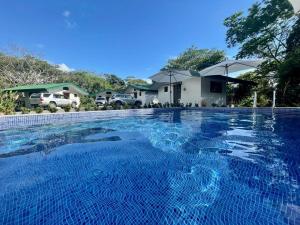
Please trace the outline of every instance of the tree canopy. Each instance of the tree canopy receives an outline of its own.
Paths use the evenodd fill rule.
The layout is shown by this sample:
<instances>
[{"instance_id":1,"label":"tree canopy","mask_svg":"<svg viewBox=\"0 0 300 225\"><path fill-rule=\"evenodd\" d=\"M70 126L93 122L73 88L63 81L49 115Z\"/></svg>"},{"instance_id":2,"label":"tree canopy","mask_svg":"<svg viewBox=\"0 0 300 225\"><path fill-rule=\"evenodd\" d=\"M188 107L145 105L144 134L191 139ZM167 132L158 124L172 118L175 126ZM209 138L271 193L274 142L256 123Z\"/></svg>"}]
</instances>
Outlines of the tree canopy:
<instances>
[{"instance_id":1,"label":"tree canopy","mask_svg":"<svg viewBox=\"0 0 300 225\"><path fill-rule=\"evenodd\" d=\"M266 58L280 62L284 57L286 49L286 41L292 28L293 12L293 8L288 0L262 0L264 1L252 5L249 9L247 15L244 15L243 12L238 12L225 19L224 24L228 29L227 31L226 40L228 47L240 46L239 51L236 57L239 58L247 58L251 57Z\"/></svg>"},{"instance_id":2,"label":"tree canopy","mask_svg":"<svg viewBox=\"0 0 300 225\"><path fill-rule=\"evenodd\" d=\"M299 66L300 62L299 51L300 34L299 27L299 19L294 14L292 5L286 0L264 0L254 4L249 8L248 13L238 12L225 19L224 24L227 28L226 40L228 47L240 47L236 57L237 59L246 58L263 58L265 61L254 75L258 80L258 82L263 84L269 80L268 85L269 90L273 88L270 83L278 84L278 99L280 105L290 105L292 106L299 105ZM265 94L267 99L271 99L272 91L265 90L266 85L261 85L256 88Z\"/></svg>"},{"instance_id":3,"label":"tree canopy","mask_svg":"<svg viewBox=\"0 0 300 225\"><path fill-rule=\"evenodd\" d=\"M199 71L207 67L211 66L224 60L225 60L225 55L224 51L217 50L211 49L213 50L207 49L200 49L194 46L190 47L192 48L189 48L182 53L177 57L174 59L170 59L164 69L173 69L192 70Z\"/></svg>"},{"instance_id":4,"label":"tree canopy","mask_svg":"<svg viewBox=\"0 0 300 225\"><path fill-rule=\"evenodd\" d=\"M64 75L64 72L60 70L55 66L51 65L47 62L38 58L29 55L19 56L21 57L7 55L2 53L0 56L0 87L6 87L21 84L25 84L54 82L58 80L58 78Z\"/></svg>"},{"instance_id":5,"label":"tree canopy","mask_svg":"<svg viewBox=\"0 0 300 225\"><path fill-rule=\"evenodd\" d=\"M85 71L65 72L60 70L58 66L48 63L48 62L36 57L29 54L22 55L22 54L9 55L4 53L0 53L0 88L5 88L14 86L18 85L31 84L47 83L68 82L73 83L87 90L90 94L94 95L105 89L121 90L125 89L125 81L117 76L110 74L98 75L94 73Z\"/></svg>"},{"instance_id":6,"label":"tree canopy","mask_svg":"<svg viewBox=\"0 0 300 225\"><path fill-rule=\"evenodd\" d=\"M112 87L110 83L104 78L96 75L96 74L90 72L84 71L77 71L66 74L66 75L61 77L59 81L62 82L69 82L77 85L85 89L89 93L93 95L94 95L98 94L101 90L106 89L111 89Z\"/></svg>"},{"instance_id":7,"label":"tree canopy","mask_svg":"<svg viewBox=\"0 0 300 225\"><path fill-rule=\"evenodd\" d=\"M128 86L128 84L140 84L144 85L142 84L147 84L147 82L145 80L137 78L133 76L128 76L125 80Z\"/></svg>"}]
</instances>

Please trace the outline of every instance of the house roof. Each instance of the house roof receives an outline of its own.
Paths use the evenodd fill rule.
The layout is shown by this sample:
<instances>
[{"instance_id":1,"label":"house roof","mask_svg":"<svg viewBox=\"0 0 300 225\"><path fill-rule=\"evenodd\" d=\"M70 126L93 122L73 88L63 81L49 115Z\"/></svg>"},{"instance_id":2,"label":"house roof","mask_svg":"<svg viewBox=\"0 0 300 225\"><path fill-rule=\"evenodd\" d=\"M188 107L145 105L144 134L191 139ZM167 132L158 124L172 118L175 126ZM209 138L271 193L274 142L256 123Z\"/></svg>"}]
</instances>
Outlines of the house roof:
<instances>
[{"instance_id":1,"label":"house roof","mask_svg":"<svg viewBox=\"0 0 300 225\"><path fill-rule=\"evenodd\" d=\"M128 87L131 88L137 89L143 91L157 91L157 87L156 89L152 84L129 84Z\"/></svg>"},{"instance_id":2,"label":"house roof","mask_svg":"<svg viewBox=\"0 0 300 225\"><path fill-rule=\"evenodd\" d=\"M4 91L16 91L20 92L33 91L47 91L49 92L59 90L64 88L65 87L71 88L72 89L76 92L82 95L88 95L88 93L83 89L71 83L50 83L46 84L36 84L24 85L8 88L4 89Z\"/></svg>"}]
</instances>

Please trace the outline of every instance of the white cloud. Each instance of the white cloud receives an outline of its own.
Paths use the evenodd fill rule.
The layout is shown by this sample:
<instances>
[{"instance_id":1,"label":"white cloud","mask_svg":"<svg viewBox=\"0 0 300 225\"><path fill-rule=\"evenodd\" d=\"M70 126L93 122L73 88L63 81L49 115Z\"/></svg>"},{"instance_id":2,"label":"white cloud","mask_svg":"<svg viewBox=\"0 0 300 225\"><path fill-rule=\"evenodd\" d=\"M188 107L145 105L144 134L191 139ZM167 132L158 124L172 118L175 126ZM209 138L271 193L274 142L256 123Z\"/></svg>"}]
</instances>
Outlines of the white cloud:
<instances>
[{"instance_id":1,"label":"white cloud","mask_svg":"<svg viewBox=\"0 0 300 225\"><path fill-rule=\"evenodd\" d=\"M61 14L65 17L68 18L71 14L72 13L68 10L66 10Z\"/></svg>"},{"instance_id":2,"label":"white cloud","mask_svg":"<svg viewBox=\"0 0 300 225\"><path fill-rule=\"evenodd\" d=\"M59 64L57 65L59 70L63 71L64 72L71 72L75 70L75 69L68 67L66 64L62 63L63 64Z\"/></svg>"},{"instance_id":3,"label":"white cloud","mask_svg":"<svg viewBox=\"0 0 300 225\"><path fill-rule=\"evenodd\" d=\"M64 11L63 11L62 15L64 18L64 20L66 27L71 29L76 27L77 23L76 25L76 22L73 21L71 17L71 11L67 10L66 10Z\"/></svg>"}]
</instances>

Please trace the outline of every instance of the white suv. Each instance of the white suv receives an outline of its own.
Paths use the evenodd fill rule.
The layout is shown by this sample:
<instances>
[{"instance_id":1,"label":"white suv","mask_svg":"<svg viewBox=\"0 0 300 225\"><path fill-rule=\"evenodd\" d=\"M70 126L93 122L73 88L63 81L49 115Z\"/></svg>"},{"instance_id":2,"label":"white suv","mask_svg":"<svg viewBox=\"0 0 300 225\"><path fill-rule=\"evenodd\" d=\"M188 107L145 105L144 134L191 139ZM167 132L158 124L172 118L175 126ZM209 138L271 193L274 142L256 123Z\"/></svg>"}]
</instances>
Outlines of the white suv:
<instances>
[{"instance_id":1,"label":"white suv","mask_svg":"<svg viewBox=\"0 0 300 225\"><path fill-rule=\"evenodd\" d=\"M110 103L116 104L117 106L121 106L126 104L130 105L141 106L142 104L142 102L141 101L134 98L131 95L127 94L117 94L113 95L110 101Z\"/></svg>"},{"instance_id":2,"label":"white suv","mask_svg":"<svg viewBox=\"0 0 300 225\"><path fill-rule=\"evenodd\" d=\"M35 93L31 95L29 101L30 101L30 105L35 106L47 107L45 106L55 107L60 106L58 107L63 107L67 105L71 105L74 108L79 106L80 102L79 103L79 99L75 94L75 97L73 99L67 98L63 95L62 94L44 93Z\"/></svg>"},{"instance_id":3,"label":"white suv","mask_svg":"<svg viewBox=\"0 0 300 225\"><path fill-rule=\"evenodd\" d=\"M107 104L107 101L105 97L97 97L95 101L95 102L99 107L99 105L103 105Z\"/></svg>"}]
</instances>

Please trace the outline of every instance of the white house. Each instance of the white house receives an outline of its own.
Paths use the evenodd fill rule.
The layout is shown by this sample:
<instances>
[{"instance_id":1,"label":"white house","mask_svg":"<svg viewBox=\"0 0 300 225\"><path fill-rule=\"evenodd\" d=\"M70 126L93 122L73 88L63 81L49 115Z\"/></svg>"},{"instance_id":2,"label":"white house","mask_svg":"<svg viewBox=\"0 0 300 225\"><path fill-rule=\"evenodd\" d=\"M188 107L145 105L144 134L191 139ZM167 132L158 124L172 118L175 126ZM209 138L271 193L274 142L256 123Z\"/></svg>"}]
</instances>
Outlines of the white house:
<instances>
[{"instance_id":1,"label":"white house","mask_svg":"<svg viewBox=\"0 0 300 225\"><path fill-rule=\"evenodd\" d=\"M152 103L155 98L157 98L158 93L157 88L150 84L129 84L125 92L128 94L130 94L136 99L141 101L143 105L146 104Z\"/></svg>"},{"instance_id":2,"label":"white house","mask_svg":"<svg viewBox=\"0 0 300 225\"><path fill-rule=\"evenodd\" d=\"M159 102L163 104L168 103L174 103L176 104L181 103L185 105L191 103L194 107L196 103L200 106L210 106L215 105L222 106L226 105L226 82L239 83L247 83L247 81L220 75L202 76L198 72L192 71L179 71L179 76L176 80L176 75L171 75L171 82L167 82L168 78L169 80L168 74L165 79L157 78L163 76L161 72L151 77L157 81L159 85L158 90L158 98ZM158 80L164 81L159 83Z\"/></svg>"}]
</instances>

